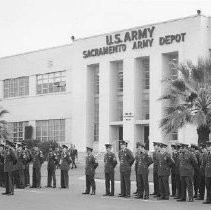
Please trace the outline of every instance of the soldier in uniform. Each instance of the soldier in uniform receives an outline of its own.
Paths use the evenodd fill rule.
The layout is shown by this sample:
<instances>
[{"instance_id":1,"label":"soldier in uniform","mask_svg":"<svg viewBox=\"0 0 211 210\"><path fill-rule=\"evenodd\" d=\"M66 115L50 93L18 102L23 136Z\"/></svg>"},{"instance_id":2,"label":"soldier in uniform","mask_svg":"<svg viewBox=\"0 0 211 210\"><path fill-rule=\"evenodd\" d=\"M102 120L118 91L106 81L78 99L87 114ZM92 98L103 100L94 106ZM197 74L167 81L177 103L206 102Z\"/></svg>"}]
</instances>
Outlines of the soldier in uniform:
<instances>
[{"instance_id":1,"label":"soldier in uniform","mask_svg":"<svg viewBox=\"0 0 211 210\"><path fill-rule=\"evenodd\" d=\"M154 192L150 195L155 195L153 196L158 197L160 196L159 189L158 174L158 155L160 152L160 147L159 142L153 142L154 149L153 156L153 176L154 188Z\"/></svg>"},{"instance_id":2,"label":"soldier in uniform","mask_svg":"<svg viewBox=\"0 0 211 210\"><path fill-rule=\"evenodd\" d=\"M48 163L47 166L48 176L47 183L47 187L52 187L52 179L53 181L53 188L56 188L56 176L55 174L57 165L59 164L57 155L55 151L55 148L50 147L49 152L47 158Z\"/></svg>"},{"instance_id":3,"label":"soldier in uniform","mask_svg":"<svg viewBox=\"0 0 211 210\"><path fill-rule=\"evenodd\" d=\"M176 195L176 166L174 163L171 168L171 179L172 193L171 197L175 197ZM176 145L174 144L171 145L172 153L172 158L174 161L175 164L176 162L177 154Z\"/></svg>"},{"instance_id":4,"label":"soldier in uniform","mask_svg":"<svg viewBox=\"0 0 211 210\"><path fill-rule=\"evenodd\" d=\"M195 156L192 152L188 150L188 145L184 144L181 144L181 151L179 159L180 161L179 165L181 184L181 198L178 200L176 201L186 201L186 188L188 191L189 202L193 202L193 184L194 168L197 168L198 166L197 160Z\"/></svg>"},{"instance_id":5,"label":"soldier in uniform","mask_svg":"<svg viewBox=\"0 0 211 210\"><path fill-rule=\"evenodd\" d=\"M138 180L137 175L138 161L138 152L139 154L138 150L138 146L139 142L137 142L136 145L135 160L135 170L136 184L136 191L132 194L137 195L138 193Z\"/></svg>"},{"instance_id":6,"label":"soldier in uniform","mask_svg":"<svg viewBox=\"0 0 211 210\"><path fill-rule=\"evenodd\" d=\"M106 194L105 192L104 196L114 196L114 178L115 172L114 170L117 164L117 160L115 154L111 151L112 149L112 145L110 144L105 144L106 150L106 154L104 156L104 166L105 178L105 182ZM111 185L111 189L110 187Z\"/></svg>"},{"instance_id":7,"label":"soldier in uniform","mask_svg":"<svg viewBox=\"0 0 211 210\"><path fill-rule=\"evenodd\" d=\"M6 192L1 194L6 195L14 195L14 182L12 174L13 168L17 161L14 151L15 150L15 146L12 142L8 141L6 141L6 149L4 159L4 166L5 182Z\"/></svg>"},{"instance_id":8,"label":"soldier in uniform","mask_svg":"<svg viewBox=\"0 0 211 210\"><path fill-rule=\"evenodd\" d=\"M120 169L120 176L121 188L121 192L119 195L119 197L123 197L128 198L130 197L131 186L131 182L130 178L131 174L131 167L133 164L135 160L135 159L132 153L127 147L127 142L123 141L121 141L121 150L119 151Z\"/></svg>"},{"instance_id":9,"label":"soldier in uniform","mask_svg":"<svg viewBox=\"0 0 211 210\"><path fill-rule=\"evenodd\" d=\"M138 199L142 198L147 199L149 199L149 185L148 178L149 172L148 168L153 162L152 158L150 157L148 153L145 149L145 144L141 142L139 142L138 145L138 158L137 169L138 187L138 193L136 197Z\"/></svg>"},{"instance_id":10,"label":"soldier in uniform","mask_svg":"<svg viewBox=\"0 0 211 210\"><path fill-rule=\"evenodd\" d=\"M4 145L2 144L0 144L0 187L4 187L5 186L4 177Z\"/></svg>"},{"instance_id":11,"label":"soldier in uniform","mask_svg":"<svg viewBox=\"0 0 211 210\"><path fill-rule=\"evenodd\" d=\"M98 165L93 154L92 153L93 149L90 147L85 148L87 149L86 165L85 167L86 183L86 188L85 192L81 193L84 194L90 194L90 188L92 188L92 190L91 195L95 195L96 191L96 186L94 178L95 174L95 169L96 169Z\"/></svg>"},{"instance_id":12,"label":"soldier in uniform","mask_svg":"<svg viewBox=\"0 0 211 210\"><path fill-rule=\"evenodd\" d=\"M204 158L205 164L205 184L207 192L207 196L206 201L203 202L203 204L211 204L211 142L208 142L206 143L207 147L207 152Z\"/></svg>"},{"instance_id":13,"label":"soldier in uniform","mask_svg":"<svg viewBox=\"0 0 211 210\"><path fill-rule=\"evenodd\" d=\"M24 170L25 183L25 187L30 186L30 178L29 165L32 160L32 156L31 151L25 146L27 145L24 145L23 150L24 153L26 157L26 160Z\"/></svg>"},{"instance_id":14,"label":"soldier in uniform","mask_svg":"<svg viewBox=\"0 0 211 210\"><path fill-rule=\"evenodd\" d=\"M44 161L43 155L42 153L36 145L34 148L34 150L32 155L33 171L32 180L32 184L31 188L41 188L41 168Z\"/></svg>"},{"instance_id":15,"label":"soldier in uniform","mask_svg":"<svg viewBox=\"0 0 211 210\"><path fill-rule=\"evenodd\" d=\"M63 150L61 154L60 164L61 176L61 188L69 188L69 177L68 173L70 168L70 165L72 161L68 151L68 147L65 145L62 146Z\"/></svg>"},{"instance_id":16,"label":"soldier in uniform","mask_svg":"<svg viewBox=\"0 0 211 210\"><path fill-rule=\"evenodd\" d=\"M72 145L72 147L70 151L70 153L72 161L72 165L71 169L76 168L77 168L77 166L75 162L76 158L78 157L78 153L76 147L75 149L75 145Z\"/></svg>"},{"instance_id":17,"label":"soldier in uniform","mask_svg":"<svg viewBox=\"0 0 211 210\"><path fill-rule=\"evenodd\" d=\"M200 164L199 169L200 167L199 171L200 169L199 174L200 174L199 179L199 194L198 198L195 199L198 200L204 200L205 190L205 157L207 153L206 146L206 144L201 144L200 146L201 150L200 157Z\"/></svg>"},{"instance_id":18,"label":"soldier in uniform","mask_svg":"<svg viewBox=\"0 0 211 210\"><path fill-rule=\"evenodd\" d=\"M169 153L167 153L166 148L167 150L167 145L162 143L160 143L160 148L161 146L160 152L158 155L158 173L159 189L160 197L157 198L160 200L169 200L169 183L170 169L174 163L174 162Z\"/></svg>"}]
</instances>

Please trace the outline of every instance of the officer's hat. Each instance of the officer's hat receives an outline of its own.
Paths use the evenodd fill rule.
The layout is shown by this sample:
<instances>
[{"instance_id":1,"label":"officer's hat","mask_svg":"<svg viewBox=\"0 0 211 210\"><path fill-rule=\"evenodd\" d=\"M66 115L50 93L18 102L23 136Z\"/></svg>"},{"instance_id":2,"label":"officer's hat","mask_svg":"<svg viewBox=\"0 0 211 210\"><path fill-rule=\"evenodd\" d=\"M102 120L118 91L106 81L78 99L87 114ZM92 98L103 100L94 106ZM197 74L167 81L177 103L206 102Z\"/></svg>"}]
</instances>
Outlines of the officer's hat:
<instances>
[{"instance_id":1,"label":"officer's hat","mask_svg":"<svg viewBox=\"0 0 211 210\"><path fill-rule=\"evenodd\" d=\"M155 145L159 146L159 142L153 142L153 146L157 146Z\"/></svg>"},{"instance_id":2,"label":"officer's hat","mask_svg":"<svg viewBox=\"0 0 211 210\"><path fill-rule=\"evenodd\" d=\"M87 151L91 151L92 153L93 149L92 147L91 147L86 147Z\"/></svg>"},{"instance_id":3,"label":"officer's hat","mask_svg":"<svg viewBox=\"0 0 211 210\"><path fill-rule=\"evenodd\" d=\"M187 148L188 148L189 145L187 144L181 143L180 146L182 149Z\"/></svg>"},{"instance_id":4,"label":"officer's hat","mask_svg":"<svg viewBox=\"0 0 211 210\"><path fill-rule=\"evenodd\" d=\"M200 148L195 144L191 144L191 148L198 150Z\"/></svg>"},{"instance_id":5,"label":"officer's hat","mask_svg":"<svg viewBox=\"0 0 211 210\"><path fill-rule=\"evenodd\" d=\"M112 146L112 144L108 143L106 143L105 146L107 148L111 148Z\"/></svg>"},{"instance_id":6,"label":"officer's hat","mask_svg":"<svg viewBox=\"0 0 211 210\"><path fill-rule=\"evenodd\" d=\"M137 146L140 147L144 148L145 147L145 143L143 142L137 142Z\"/></svg>"},{"instance_id":7,"label":"officer's hat","mask_svg":"<svg viewBox=\"0 0 211 210\"><path fill-rule=\"evenodd\" d=\"M122 145L126 145L127 146L128 145L128 141L124 140L120 140L120 144Z\"/></svg>"},{"instance_id":8,"label":"officer's hat","mask_svg":"<svg viewBox=\"0 0 211 210\"><path fill-rule=\"evenodd\" d=\"M159 144L161 148L165 148L169 145L162 143Z\"/></svg>"},{"instance_id":9,"label":"officer's hat","mask_svg":"<svg viewBox=\"0 0 211 210\"><path fill-rule=\"evenodd\" d=\"M207 141L209 142L206 142L206 147L210 147L211 146L211 142Z\"/></svg>"},{"instance_id":10,"label":"officer's hat","mask_svg":"<svg viewBox=\"0 0 211 210\"><path fill-rule=\"evenodd\" d=\"M198 146L202 149L206 148L206 143L202 143Z\"/></svg>"},{"instance_id":11,"label":"officer's hat","mask_svg":"<svg viewBox=\"0 0 211 210\"><path fill-rule=\"evenodd\" d=\"M173 149L177 149L178 148L176 144L171 144L171 146Z\"/></svg>"},{"instance_id":12,"label":"officer's hat","mask_svg":"<svg viewBox=\"0 0 211 210\"><path fill-rule=\"evenodd\" d=\"M66 145L62 145L62 148L68 149L68 146Z\"/></svg>"}]
</instances>

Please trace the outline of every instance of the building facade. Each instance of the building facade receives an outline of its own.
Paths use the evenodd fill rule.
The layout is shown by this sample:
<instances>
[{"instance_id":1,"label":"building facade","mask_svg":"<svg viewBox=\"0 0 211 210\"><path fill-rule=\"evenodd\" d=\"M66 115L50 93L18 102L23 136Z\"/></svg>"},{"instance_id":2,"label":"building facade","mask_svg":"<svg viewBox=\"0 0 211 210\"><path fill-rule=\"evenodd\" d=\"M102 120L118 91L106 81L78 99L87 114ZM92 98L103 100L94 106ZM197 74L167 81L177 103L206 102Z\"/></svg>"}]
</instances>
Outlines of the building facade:
<instances>
[{"instance_id":1,"label":"building facade","mask_svg":"<svg viewBox=\"0 0 211 210\"><path fill-rule=\"evenodd\" d=\"M211 34L211 18L199 15L143 26L121 31L75 40L72 44L3 58L0 59L0 97L2 101L2 106L10 112L6 117L10 127L11 138L17 140L25 138L25 127L32 127L32 138L43 140L56 140L61 143L73 143L80 151L84 151L86 146L92 146L99 151L103 151L105 143L109 142L113 144L115 151L119 150L119 140L128 140L130 149L134 149L136 141L144 141L151 149L153 141L171 142L177 140L187 143L197 143L197 135L195 126L187 126L183 129L173 132L165 137L159 127L160 120L162 117L164 104L157 99L165 92L166 88L162 81L167 77L177 77L178 73L174 68L174 63L183 62L189 60L196 62L199 57L209 57L211 46L210 38Z\"/></svg>"}]
</instances>

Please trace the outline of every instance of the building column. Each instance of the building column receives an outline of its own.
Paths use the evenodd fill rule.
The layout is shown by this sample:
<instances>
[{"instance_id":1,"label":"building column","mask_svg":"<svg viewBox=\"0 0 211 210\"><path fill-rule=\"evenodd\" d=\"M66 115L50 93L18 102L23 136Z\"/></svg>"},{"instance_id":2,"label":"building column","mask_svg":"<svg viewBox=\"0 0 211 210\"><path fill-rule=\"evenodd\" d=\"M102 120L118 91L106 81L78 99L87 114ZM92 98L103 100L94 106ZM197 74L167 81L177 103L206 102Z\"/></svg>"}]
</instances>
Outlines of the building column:
<instances>
[{"instance_id":1,"label":"building column","mask_svg":"<svg viewBox=\"0 0 211 210\"><path fill-rule=\"evenodd\" d=\"M105 143L112 143L112 139L110 139L110 63L107 61L103 61L99 66L99 151L105 151Z\"/></svg>"},{"instance_id":2,"label":"building column","mask_svg":"<svg viewBox=\"0 0 211 210\"><path fill-rule=\"evenodd\" d=\"M128 147L132 150L134 150L135 146L135 138L134 140L135 132L134 114L135 108L135 85L134 87L135 81L135 62L134 58L128 58L123 61L123 109L123 136L124 140L128 141Z\"/></svg>"}]
</instances>

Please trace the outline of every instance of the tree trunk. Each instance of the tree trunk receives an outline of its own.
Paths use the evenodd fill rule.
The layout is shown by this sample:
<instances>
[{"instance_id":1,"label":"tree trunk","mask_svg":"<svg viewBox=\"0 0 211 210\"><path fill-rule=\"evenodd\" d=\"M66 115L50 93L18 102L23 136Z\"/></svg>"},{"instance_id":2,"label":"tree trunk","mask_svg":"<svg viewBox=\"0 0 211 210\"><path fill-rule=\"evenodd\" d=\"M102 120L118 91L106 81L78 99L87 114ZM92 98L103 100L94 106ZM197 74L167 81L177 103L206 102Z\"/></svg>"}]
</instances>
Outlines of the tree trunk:
<instances>
[{"instance_id":1,"label":"tree trunk","mask_svg":"<svg viewBox=\"0 0 211 210\"><path fill-rule=\"evenodd\" d=\"M198 140L198 144L204 143L208 141L209 141L209 137L210 131L209 127L205 126L201 126L197 128Z\"/></svg>"}]
</instances>

